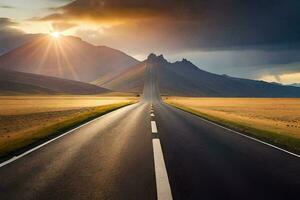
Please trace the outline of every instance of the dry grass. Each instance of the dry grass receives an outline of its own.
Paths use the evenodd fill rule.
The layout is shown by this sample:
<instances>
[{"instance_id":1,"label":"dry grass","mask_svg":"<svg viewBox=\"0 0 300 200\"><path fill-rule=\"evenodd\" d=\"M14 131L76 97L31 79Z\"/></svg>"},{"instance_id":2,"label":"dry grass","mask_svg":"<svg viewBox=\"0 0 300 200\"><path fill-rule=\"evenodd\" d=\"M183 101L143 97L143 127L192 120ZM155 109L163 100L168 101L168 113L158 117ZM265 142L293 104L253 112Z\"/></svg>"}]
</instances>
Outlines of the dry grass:
<instances>
[{"instance_id":1,"label":"dry grass","mask_svg":"<svg viewBox=\"0 0 300 200\"><path fill-rule=\"evenodd\" d=\"M121 97L117 96L0 96L0 116L13 115L17 115L37 113L45 112L58 111L71 110L99 106L117 103L124 103L130 101L136 101L138 98L131 96L125 96Z\"/></svg>"},{"instance_id":2,"label":"dry grass","mask_svg":"<svg viewBox=\"0 0 300 200\"><path fill-rule=\"evenodd\" d=\"M39 140L47 137L50 135L57 134L86 121L123 106L136 102L138 98L132 97L110 97L88 96L37 96L33 97L27 96L19 97L21 96L12 97L0 97L0 156L4 156L10 152L14 151Z\"/></svg>"},{"instance_id":3,"label":"dry grass","mask_svg":"<svg viewBox=\"0 0 300 200\"><path fill-rule=\"evenodd\" d=\"M183 109L188 109L192 112L196 112L197 114L215 121L237 128L242 131L251 133L259 137L263 137L270 141L277 143L283 138L287 138L288 142L294 145L300 141L300 99L276 98L196 98L174 97L169 97L164 100L168 103ZM285 146L290 144L281 144ZM296 148L300 148L300 146Z\"/></svg>"}]
</instances>

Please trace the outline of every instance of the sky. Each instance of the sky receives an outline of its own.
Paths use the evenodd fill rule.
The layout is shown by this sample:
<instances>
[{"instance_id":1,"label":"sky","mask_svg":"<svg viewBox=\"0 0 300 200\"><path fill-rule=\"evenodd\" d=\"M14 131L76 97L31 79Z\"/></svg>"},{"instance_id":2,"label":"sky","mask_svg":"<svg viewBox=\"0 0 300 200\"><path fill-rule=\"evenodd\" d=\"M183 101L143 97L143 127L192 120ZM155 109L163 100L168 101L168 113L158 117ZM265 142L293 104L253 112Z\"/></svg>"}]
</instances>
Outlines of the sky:
<instances>
[{"instance_id":1,"label":"sky","mask_svg":"<svg viewBox=\"0 0 300 200\"><path fill-rule=\"evenodd\" d=\"M0 39L5 38L3 45L13 45L17 37L22 38L31 34L42 33L60 32L65 35L77 36L95 45L104 45L121 50L141 60L145 59L149 53L163 54L170 62L186 58L190 60L200 68L215 73L241 77L266 80L272 82L280 82L285 84L300 82L300 2L296 0L170 0L0 0ZM10 40L9 36L16 36Z\"/></svg>"}]
</instances>

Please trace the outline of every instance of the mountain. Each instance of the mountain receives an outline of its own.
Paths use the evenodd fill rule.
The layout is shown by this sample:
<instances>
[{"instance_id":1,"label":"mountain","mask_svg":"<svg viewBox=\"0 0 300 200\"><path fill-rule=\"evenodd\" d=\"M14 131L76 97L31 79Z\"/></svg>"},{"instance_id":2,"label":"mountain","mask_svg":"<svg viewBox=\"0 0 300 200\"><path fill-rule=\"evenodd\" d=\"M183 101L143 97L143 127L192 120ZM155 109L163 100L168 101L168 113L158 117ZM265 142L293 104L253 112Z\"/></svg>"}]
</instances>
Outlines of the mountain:
<instances>
[{"instance_id":1,"label":"mountain","mask_svg":"<svg viewBox=\"0 0 300 200\"><path fill-rule=\"evenodd\" d=\"M59 78L40 75L34 74L25 73L0 69L0 95L26 94L71 94L76 95L95 94L99 94L109 92L109 90L90 84L76 81L63 79Z\"/></svg>"},{"instance_id":2,"label":"mountain","mask_svg":"<svg viewBox=\"0 0 300 200\"><path fill-rule=\"evenodd\" d=\"M100 86L105 86L106 88L123 91L130 90L139 90L137 92L142 92L144 76L146 71L145 66L151 67L155 75L156 74L161 94L166 95L193 96L227 97L300 97L300 88L268 83L263 81L259 81L232 77L225 75L218 75L200 69L192 63L185 59L184 60L173 63L168 62L162 55L158 56L154 54L150 54L144 63L131 68L130 72L125 72L104 84L97 84Z\"/></svg>"},{"instance_id":3,"label":"mountain","mask_svg":"<svg viewBox=\"0 0 300 200\"><path fill-rule=\"evenodd\" d=\"M0 68L10 70L58 77L68 79L77 80L85 82L91 82L98 78L103 76L108 78L116 76L122 72L139 63L140 62L118 50L103 46L95 46L83 41L78 38L70 36L62 36L56 39L52 37L43 35L44 36L36 37L25 44L1 56L0 57Z\"/></svg>"}]
</instances>

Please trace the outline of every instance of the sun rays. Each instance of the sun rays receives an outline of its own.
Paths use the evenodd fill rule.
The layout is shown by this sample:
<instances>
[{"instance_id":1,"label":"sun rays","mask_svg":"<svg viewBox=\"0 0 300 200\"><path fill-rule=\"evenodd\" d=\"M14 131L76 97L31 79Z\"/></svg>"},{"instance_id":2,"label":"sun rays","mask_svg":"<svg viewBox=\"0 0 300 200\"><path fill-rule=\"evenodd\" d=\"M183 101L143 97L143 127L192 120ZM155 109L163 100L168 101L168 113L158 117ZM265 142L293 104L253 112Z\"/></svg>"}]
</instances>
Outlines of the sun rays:
<instances>
[{"instance_id":1,"label":"sun rays","mask_svg":"<svg viewBox=\"0 0 300 200\"><path fill-rule=\"evenodd\" d=\"M73 47L72 41L67 37L69 36L64 36L60 33L56 34L54 32L42 37L34 43L35 49L28 57L29 61L31 59L37 59L37 65L35 67L35 73L40 73L46 69L49 73L49 75L62 77L66 77L72 79L78 80L78 75L74 65L70 59L70 56L76 52ZM38 60L35 55L39 54Z\"/></svg>"}]
</instances>

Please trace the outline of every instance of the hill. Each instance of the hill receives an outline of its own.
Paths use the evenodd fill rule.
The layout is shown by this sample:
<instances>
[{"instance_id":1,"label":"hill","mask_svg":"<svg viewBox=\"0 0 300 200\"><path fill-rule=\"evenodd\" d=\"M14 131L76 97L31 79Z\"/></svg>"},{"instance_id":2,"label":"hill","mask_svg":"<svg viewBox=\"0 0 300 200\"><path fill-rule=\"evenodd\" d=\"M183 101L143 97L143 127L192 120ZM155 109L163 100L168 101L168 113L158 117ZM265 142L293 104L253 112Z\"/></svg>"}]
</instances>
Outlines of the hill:
<instances>
[{"instance_id":1,"label":"hill","mask_svg":"<svg viewBox=\"0 0 300 200\"><path fill-rule=\"evenodd\" d=\"M99 94L109 92L109 90L90 84L71 80L67 80L59 78L33 74L12 71L6 70L0 70L0 95L28 94L71 94L75 95L94 94Z\"/></svg>"},{"instance_id":2,"label":"hill","mask_svg":"<svg viewBox=\"0 0 300 200\"><path fill-rule=\"evenodd\" d=\"M119 76L105 84L97 84L100 86L105 86L106 88L123 91L129 90L139 90L137 92L142 92L145 69L145 66L152 68L156 74L161 94L166 95L191 96L225 97L300 97L300 88L269 83L262 81L252 80L232 77L225 75L214 74L200 69L192 63L185 59L184 60L173 63L168 62L162 55L158 56L154 54L150 54L146 60L144 65L139 65L132 67L130 72L126 72L119 75ZM132 84L133 81L136 84Z\"/></svg>"},{"instance_id":3,"label":"hill","mask_svg":"<svg viewBox=\"0 0 300 200\"><path fill-rule=\"evenodd\" d=\"M116 76L122 72L127 70L132 66L137 64L140 62L135 59L118 50L103 46L95 46L83 41L79 38L68 36L62 36L58 39L43 35L35 38L23 45L1 56L0 57L0 68L10 70L58 77L86 82L90 82L100 77L105 76L105 77Z\"/></svg>"}]
</instances>

